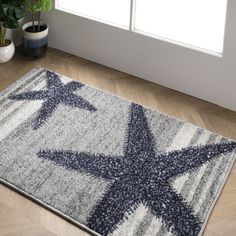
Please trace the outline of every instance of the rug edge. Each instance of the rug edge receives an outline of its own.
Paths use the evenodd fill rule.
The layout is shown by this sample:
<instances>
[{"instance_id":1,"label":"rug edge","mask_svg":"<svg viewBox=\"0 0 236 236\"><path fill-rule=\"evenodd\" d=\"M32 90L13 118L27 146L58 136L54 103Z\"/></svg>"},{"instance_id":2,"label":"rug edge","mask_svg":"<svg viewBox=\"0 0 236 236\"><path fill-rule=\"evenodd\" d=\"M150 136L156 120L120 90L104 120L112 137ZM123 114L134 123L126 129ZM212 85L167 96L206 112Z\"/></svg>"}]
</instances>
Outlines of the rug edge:
<instances>
[{"instance_id":1,"label":"rug edge","mask_svg":"<svg viewBox=\"0 0 236 236\"><path fill-rule=\"evenodd\" d=\"M213 210L216 204L220 197L225 186L227 181L228 181L230 175L235 163L236 155L236 154L234 154L232 163L231 164L228 169L227 173L225 175L223 180L215 197L214 201L213 201L208 213L207 214L205 219L203 223L201 231L200 231L198 236L202 236L206 228L207 224L209 220Z\"/></svg>"},{"instance_id":2,"label":"rug edge","mask_svg":"<svg viewBox=\"0 0 236 236\"><path fill-rule=\"evenodd\" d=\"M0 91L0 99L4 94L4 93L14 88L17 84L25 79L27 79L27 77L31 76L37 72L37 71L45 69L47 70L48 69L39 66L35 66L26 73L24 74L14 81L4 89Z\"/></svg>"},{"instance_id":3,"label":"rug edge","mask_svg":"<svg viewBox=\"0 0 236 236\"><path fill-rule=\"evenodd\" d=\"M94 235L95 236L101 236L101 235L94 231L78 221L77 221L61 212L61 211L45 203L31 195L26 192L15 185L5 180L0 177L0 184L2 184L7 187L26 197L27 199L31 200L36 203L45 208L45 209L50 211L61 217L66 220L77 226L81 229L86 231Z\"/></svg>"}]
</instances>

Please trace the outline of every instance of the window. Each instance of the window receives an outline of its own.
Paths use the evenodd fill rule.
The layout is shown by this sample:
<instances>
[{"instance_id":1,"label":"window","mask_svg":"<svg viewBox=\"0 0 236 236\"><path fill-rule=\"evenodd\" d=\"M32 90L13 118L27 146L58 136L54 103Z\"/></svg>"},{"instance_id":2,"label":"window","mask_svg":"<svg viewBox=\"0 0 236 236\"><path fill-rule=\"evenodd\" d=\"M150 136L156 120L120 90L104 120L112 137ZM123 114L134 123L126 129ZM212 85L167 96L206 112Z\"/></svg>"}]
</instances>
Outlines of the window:
<instances>
[{"instance_id":1,"label":"window","mask_svg":"<svg viewBox=\"0 0 236 236\"><path fill-rule=\"evenodd\" d=\"M130 14L130 0L58 0L57 3L57 8L73 13L77 14L81 16L96 20L102 22L114 25L120 27L128 29L129 28Z\"/></svg>"},{"instance_id":2,"label":"window","mask_svg":"<svg viewBox=\"0 0 236 236\"><path fill-rule=\"evenodd\" d=\"M224 36L225 20L226 16L227 0L75 0L56 0L56 8L83 16L92 19L117 26L131 31L174 43L193 48L202 51L206 51L221 54L223 51Z\"/></svg>"},{"instance_id":3,"label":"window","mask_svg":"<svg viewBox=\"0 0 236 236\"><path fill-rule=\"evenodd\" d=\"M177 41L183 43L211 51L222 53L223 52L224 30L227 0L136 0L136 6L134 26L134 30L155 36Z\"/></svg>"}]
</instances>

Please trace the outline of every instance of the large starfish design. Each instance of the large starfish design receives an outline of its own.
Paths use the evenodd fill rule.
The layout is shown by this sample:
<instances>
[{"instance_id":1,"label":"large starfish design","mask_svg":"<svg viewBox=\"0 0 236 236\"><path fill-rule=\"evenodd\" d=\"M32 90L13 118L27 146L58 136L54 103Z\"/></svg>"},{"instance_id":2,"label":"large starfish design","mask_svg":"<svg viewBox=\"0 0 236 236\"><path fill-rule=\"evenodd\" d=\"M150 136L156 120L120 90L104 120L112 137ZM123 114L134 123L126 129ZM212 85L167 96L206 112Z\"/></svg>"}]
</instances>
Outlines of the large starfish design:
<instances>
[{"instance_id":1,"label":"large starfish design","mask_svg":"<svg viewBox=\"0 0 236 236\"><path fill-rule=\"evenodd\" d=\"M73 92L77 89L81 89L84 85L84 84L74 81L64 84L61 81L58 75L55 73L47 71L46 75L47 89L48 90L31 91L23 93L10 96L9 99L18 100L18 101L27 100L43 100L43 103L33 124L33 129L35 130L41 127L45 123L48 118L52 116L53 113L60 103L62 104L83 109L90 111L96 111L97 109L87 101L80 96L75 95Z\"/></svg>"},{"instance_id":2,"label":"large starfish design","mask_svg":"<svg viewBox=\"0 0 236 236\"><path fill-rule=\"evenodd\" d=\"M113 232L119 223L120 224L128 212L133 211L142 203L151 211L153 215L161 219L168 230L179 236L195 236L199 234L201 228L202 222L194 213L190 205L172 187L172 183L175 178L184 174L195 170L205 163L222 155L231 152L236 149L236 143L233 142L211 145L192 147L174 151L168 153L156 154L154 138L150 130L142 107L136 104L132 104L124 152L124 156L109 156L102 154L78 153L70 151L41 150L38 154L39 158L47 159L70 170L74 170L100 178L103 178L109 181L106 191L103 196L90 215L87 221L87 226L102 235L107 235Z\"/></svg>"}]
</instances>

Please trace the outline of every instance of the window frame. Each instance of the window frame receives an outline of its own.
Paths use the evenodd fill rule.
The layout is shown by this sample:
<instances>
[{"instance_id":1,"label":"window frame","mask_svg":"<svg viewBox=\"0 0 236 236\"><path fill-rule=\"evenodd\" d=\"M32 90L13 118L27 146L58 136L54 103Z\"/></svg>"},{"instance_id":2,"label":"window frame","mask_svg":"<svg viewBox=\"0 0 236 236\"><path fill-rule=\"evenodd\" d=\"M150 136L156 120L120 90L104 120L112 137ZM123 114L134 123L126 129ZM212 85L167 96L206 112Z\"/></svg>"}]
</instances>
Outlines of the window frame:
<instances>
[{"instance_id":1,"label":"window frame","mask_svg":"<svg viewBox=\"0 0 236 236\"><path fill-rule=\"evenodd\" d=\"M61 11L75 15L97 22L109 25L126 30L129 30L130 27L128 25L126 28L126 26L105 20L82 13L75 11L63 8L64 7L59 6L59 1L61 0L55 0L55 9ZM134 0L130 0L131 2ZM129 23L130 25L130 22Z\"/></svg>"},{"instance_id":2,"label":"window frame","mask_svg":"<svg viewBox=\"0 0 236 236\"><path fill-rule=\"evenodd\" d=\"M222 58L223 58L225 39L225 33L227 14L228 4L228 0L227 0L226 7L226 13L224 27L223 44L223 48L222 52L218 52L212 51L207 49L192 45L172 39L170 39L160 36L156 35L136 29L135 28L135 22L134 24L135 19L136 5L136 0L130 0L130 12L129 27L104 20L75 11L66 9L59 6L59 1L61 0L55 0L55 9L61 11L65 12L85 18L93 21L98 22L122 29L128 31L132 33L137 34L155 39L175 45L190 49L196 51L200 52L217 57Z\"/></svg>"}]
</instances>

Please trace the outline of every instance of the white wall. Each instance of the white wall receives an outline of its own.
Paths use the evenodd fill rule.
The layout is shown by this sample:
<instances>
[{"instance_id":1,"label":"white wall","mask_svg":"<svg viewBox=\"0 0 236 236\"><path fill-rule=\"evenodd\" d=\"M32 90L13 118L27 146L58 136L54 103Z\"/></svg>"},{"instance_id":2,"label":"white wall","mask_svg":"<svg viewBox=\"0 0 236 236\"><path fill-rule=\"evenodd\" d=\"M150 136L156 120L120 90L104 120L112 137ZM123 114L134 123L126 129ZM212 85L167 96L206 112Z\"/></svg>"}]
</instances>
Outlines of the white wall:
<instances>
[{"instance_id":1,"label":"white wall","mask_svg":"<svg viewBox=\"0 0 236 236\"><path fill-rule=\"evenodd\" d=\"M220 58L155 39L140 35L107 25L56 10L52 10L51 12L44 15L44 19L50 26L49 46L71 53L119 70L188 94L220 105L236 111L236 13L236 0L228 0L228 5L226 25L224 57Z\"/></svg>"}]
</instances>

